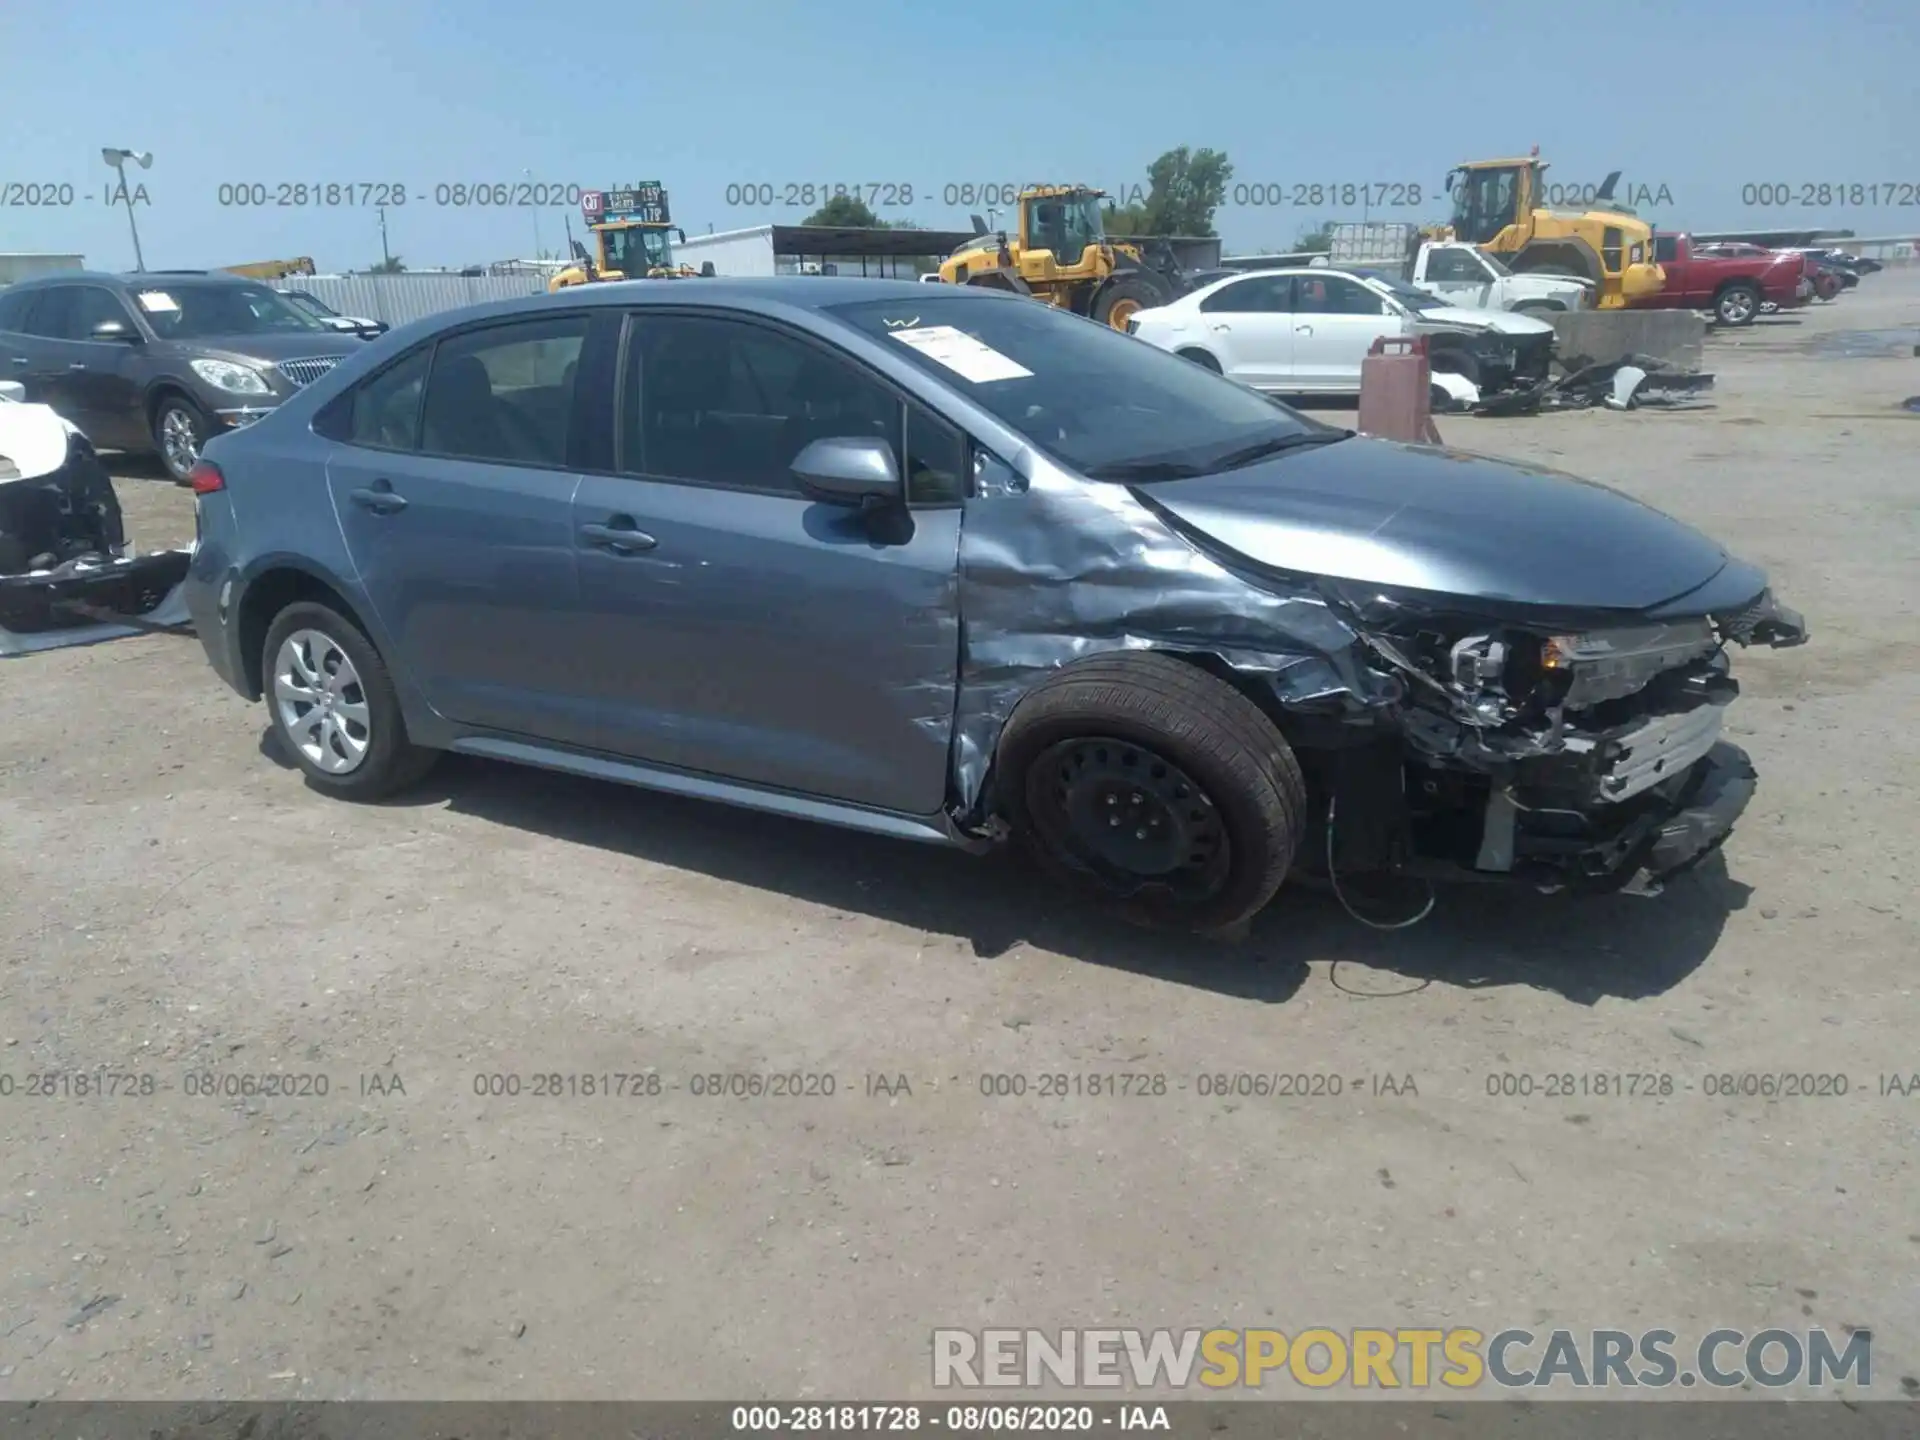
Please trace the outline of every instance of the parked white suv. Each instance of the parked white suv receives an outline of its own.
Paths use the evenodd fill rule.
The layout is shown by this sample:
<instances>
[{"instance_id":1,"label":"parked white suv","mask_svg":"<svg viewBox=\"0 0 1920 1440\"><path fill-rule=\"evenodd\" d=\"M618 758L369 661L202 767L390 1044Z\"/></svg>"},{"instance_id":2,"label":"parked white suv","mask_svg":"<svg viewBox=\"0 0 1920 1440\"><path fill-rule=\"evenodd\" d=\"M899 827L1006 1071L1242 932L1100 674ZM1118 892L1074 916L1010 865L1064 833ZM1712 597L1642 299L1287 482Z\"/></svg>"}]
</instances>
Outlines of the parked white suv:
<instances>
[{"instance_id":1,"label":"parked white suv","mask_svg":"<svg viewBox=\"0 0 1920 1440\"><path fill-rule=\"evenodd\" d=\"M1432 369L1453 401L1473 402L1483 395L1547 380L1555 332L1545 321L1505 311L1456 308L1397 280L1369 272L1302 267L1242 274L1215 282L1164 306L1138 312L1129 322L1129 333L1252 387L1276 394L1358 395L1362 362L1376 339L1385 336L1427 336Z\"/></svg>"}]
</instances>

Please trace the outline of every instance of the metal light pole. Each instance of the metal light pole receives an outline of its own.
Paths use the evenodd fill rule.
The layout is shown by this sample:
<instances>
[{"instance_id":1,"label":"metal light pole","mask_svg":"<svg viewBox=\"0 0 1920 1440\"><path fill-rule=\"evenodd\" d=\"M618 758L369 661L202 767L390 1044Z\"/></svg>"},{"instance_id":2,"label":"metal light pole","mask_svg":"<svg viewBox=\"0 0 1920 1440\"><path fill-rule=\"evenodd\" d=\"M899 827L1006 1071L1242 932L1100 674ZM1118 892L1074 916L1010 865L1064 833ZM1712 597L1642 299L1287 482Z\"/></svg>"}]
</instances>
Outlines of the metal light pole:
<instances>
[{"instance_id":1,"label":"metal light pole","mask_svg":"<svg viewBox=\"0 0 1920 1440\"><path fill-rule=\"evenodd\" d=\"M534 198L530 169L523 168L523 174L529 182L528 188L530 207L532 212L534 233L536 242L535 261L545 258L541 238L538 215L539 207Z\"/></svg>"},{"instance_id":2,"label":"metal light pole","mask_svg":"<svg viewBox=\"0 0 1920 1440\"><path fill-rule=\"evenodd\" d=\"M102 152L103 161L116 171L122 196L126 203L131 233L136 256L136 271L144 271L144 262L139 241L132 198L125 181L124 164L127 160L133 160L143 169L151 168L153 157L151 152L137 151L113 147L103 147Z\"/></svg>"}]
</instances>

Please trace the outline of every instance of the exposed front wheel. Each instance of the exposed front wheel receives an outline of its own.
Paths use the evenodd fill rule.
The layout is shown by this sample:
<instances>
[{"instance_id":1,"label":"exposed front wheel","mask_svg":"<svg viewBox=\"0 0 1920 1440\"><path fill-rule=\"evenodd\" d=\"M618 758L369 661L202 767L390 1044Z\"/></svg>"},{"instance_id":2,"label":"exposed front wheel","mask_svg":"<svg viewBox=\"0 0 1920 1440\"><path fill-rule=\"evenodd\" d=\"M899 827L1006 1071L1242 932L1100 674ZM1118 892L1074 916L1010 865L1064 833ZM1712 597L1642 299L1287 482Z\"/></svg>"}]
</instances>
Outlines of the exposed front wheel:
<instances>
[{"instance_id":1,"label":"exposed front wheel","mask_svg":"<svg viewBox=\"0 0 1920 1440\"><path fill-rule=\"evenodd\" d=\"M420 779L438 756L410 743L390 674L374 646L358 626L326 605L301 601L281 611L269 628L263 649L264 690L275 736L315 788L340 798L370 800L381 799Z\"/></svg>"},{"instance_id":2,"label":"exposed front wheel","mask_svg":"<svg viewBox=\"0 0 1920 1440\"><path fill-rule=\"evenodd\" d=\"M154 413L153 436L157 452L169 474L177 484L185 485L211 430L211 426L204 412L190 400L182 396L168 396L161 401Z\"/></svg>"},{"instance_id":3,"label":"exposed front wheel","mask_svg":"<svg viewBox=\"0 0 1920 1440\"><path fill-rule=\"evenodd\" d=\"M1258 912L1276 892L1292 861L1306 810L1305 784L1293 752L1268 718L1246 697L1218 677L1169 656L1128 651L1071 665L1034 691L1016 709L1003 734L997 761L1001 802L1018 832L1051 875L1122 908L1133 919L1205 932L1224 929Z\"/></svg>"},{"instance_id":4,"label":"exposed front wheel","mask_svg":"<svg viewBox=\"0 0 1920 1440\"><path fill-rule=\"evenodd\" d=\"M1761 311L1761 295L1757 288L1744 282L1727 286L1716 298L1714 312L1719 322L1729 326L1743 326L1751 323Z\"/></svg>"},{"instance_id":5,"label":"exposed front wheel","mask_svg":"<svg viewBox=\"0 0 1920 1440\"><path fill-rule=\"evenodd\" d=\"M1130 319L1144 309L1155 308L1164 303L1164 296L1159 286L1142 271L1116 273L1104 283L1094 297L1090 318L1124 332Z\"/></svg>"}]
</instances>

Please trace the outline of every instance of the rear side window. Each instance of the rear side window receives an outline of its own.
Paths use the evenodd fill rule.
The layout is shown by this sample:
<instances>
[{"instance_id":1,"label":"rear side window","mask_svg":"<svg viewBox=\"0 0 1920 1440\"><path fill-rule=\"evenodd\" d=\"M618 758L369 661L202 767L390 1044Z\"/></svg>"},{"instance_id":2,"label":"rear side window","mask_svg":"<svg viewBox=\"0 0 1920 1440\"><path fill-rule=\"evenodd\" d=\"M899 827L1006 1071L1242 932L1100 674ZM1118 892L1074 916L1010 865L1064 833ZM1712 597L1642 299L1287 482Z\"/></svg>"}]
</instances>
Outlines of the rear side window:
<instances>
[{"instance_id":1,"label":"rear side window","mask_svg":"<svg viewBox=\"0 0 1920 1440\"><path fill-rule=\"evenodd\" d=\"M33 307L27 315L23 327L25 333L47 338L63 338L67 335L77 287L69 286L54 286L39 292L39 303Z\"/></svg>"},{"instance_id":2,"label":"rear side window","mask_svg":"<svg viewBox=\"0 0 1920 1440\"><path fill-rule=\"evenodd\" d=\"M432 350L425 346L361 384L351 398L348 438L351 443L394 450L415 450L419 446L421 400Z\"/></svg>"},{"instance_id":3,"label":"rear side window","mask_svg":"<svg viewBox=\"0 0 1920 1440\"><path fill-rule=\"evenodd\" d=\"M420 449L426 453L511 464L558 466L566 464L578 358L588 326L587 316L575 315L503 324L455 335L438 344L426 382L421 415Z\"/></svg>"},{"instance_id":4,"label":"rear side window","mask_svg":"<svg viewBox=\"0 0 1920 1440\"><path fill-rule=\"evenodd\" d=\"M23 327L22 322L32 301L40 292L36 290L9 292L0 291L0 331L19 333Z\"/></svg>"},{"instance_id":5,"label":"rear side window","mask_svg":"<svg viewBox=\"0 0 1920 1440\"><path fill-rule=\"evenodd\" d=\"M1199 303L1202 312L1253 313L1286 313L1290 303L1290 280L1283 276L1262 276L1239 281L1214 292Z\"/></svg>"}]
</instances>

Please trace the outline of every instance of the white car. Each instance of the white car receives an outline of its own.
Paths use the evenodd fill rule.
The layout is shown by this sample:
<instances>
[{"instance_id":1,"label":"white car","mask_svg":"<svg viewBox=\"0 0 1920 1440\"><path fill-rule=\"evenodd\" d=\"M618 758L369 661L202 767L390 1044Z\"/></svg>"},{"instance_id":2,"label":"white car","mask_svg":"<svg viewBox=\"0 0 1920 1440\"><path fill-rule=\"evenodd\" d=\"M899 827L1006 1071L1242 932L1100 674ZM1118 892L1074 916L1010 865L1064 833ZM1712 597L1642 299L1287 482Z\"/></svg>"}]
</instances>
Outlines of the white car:
<instances>
[{"instance_id":1,"label":"white car","mask_svg":"<svg viewBox=\"0 0 1920 1440\"><path fill-rule=\"evenodd\" d=\"M1214 282L1164 306L1137 312L1127 328L1139 338L1215 370L1250 387L1277 394L1358 395L1362 362L1378 337L1426 335L1434 381L1452 400L1471 403L1483 395L1547 380L1555 341L1553 327L1541 320L1508 311L1456 308L1401 281L1371 272L1301 267L1251 272Z\"/></svg>"}]
</instances>

